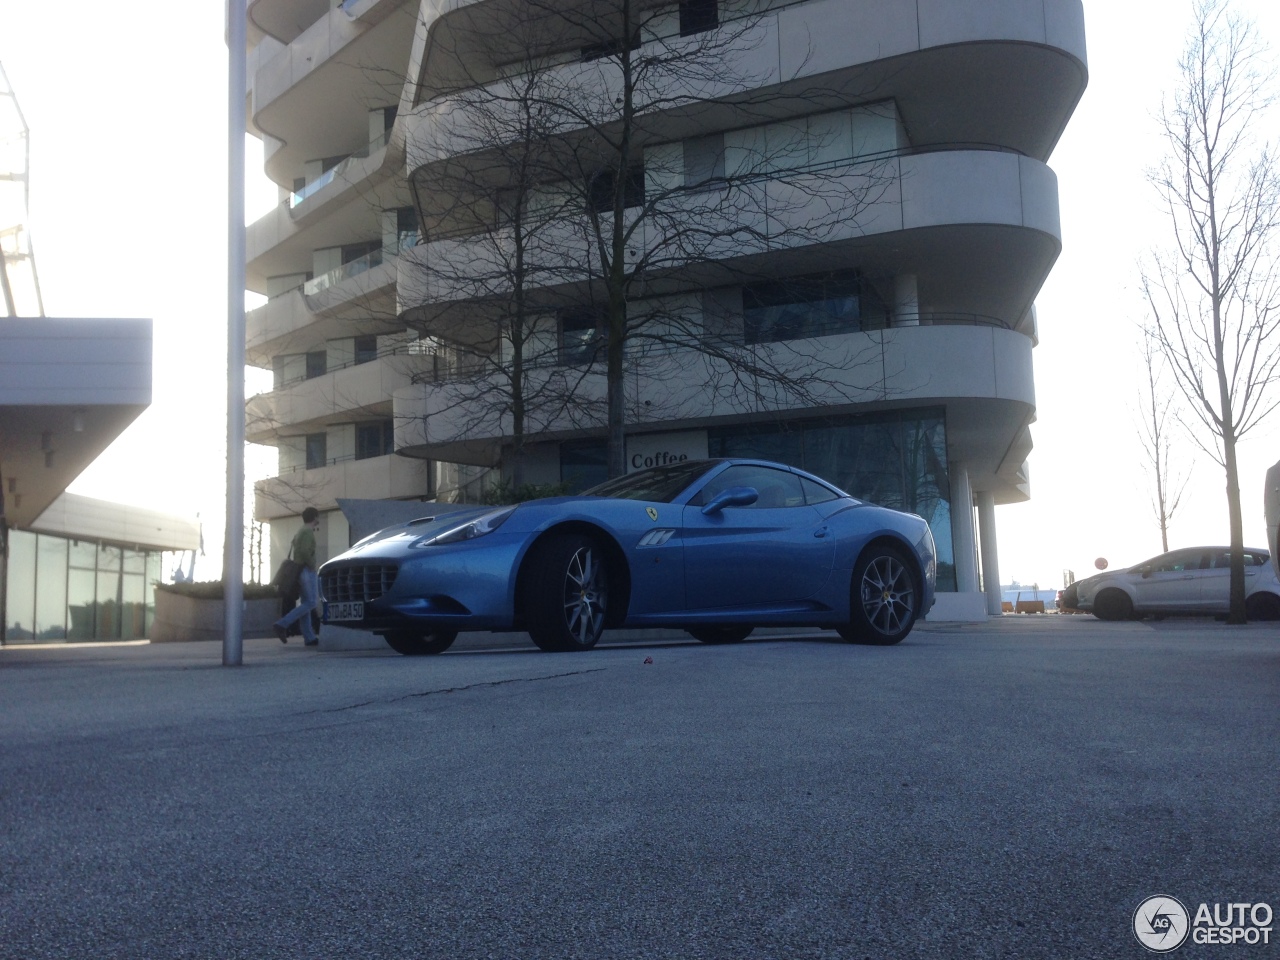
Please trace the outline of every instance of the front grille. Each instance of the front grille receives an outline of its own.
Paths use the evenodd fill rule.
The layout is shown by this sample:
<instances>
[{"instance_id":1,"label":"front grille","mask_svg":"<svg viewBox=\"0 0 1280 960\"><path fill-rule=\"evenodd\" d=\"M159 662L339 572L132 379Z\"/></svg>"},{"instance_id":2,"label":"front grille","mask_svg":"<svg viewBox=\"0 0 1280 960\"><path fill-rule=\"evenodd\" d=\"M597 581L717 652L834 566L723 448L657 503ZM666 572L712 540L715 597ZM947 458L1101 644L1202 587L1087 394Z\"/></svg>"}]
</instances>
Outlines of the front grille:
<instances>
[{"instance_id":1,"label":"front grille","mask_svg":"<svg viewBox=\"0 0 1280 960\"><path fill-rule=\"evenodd\" d=\"M325 571L322 578L322 591L325 600L329 602L369 601L377 599L387 593L394 583L398 570L396 564L352 564Z\"/></svg>"}]
</instances>

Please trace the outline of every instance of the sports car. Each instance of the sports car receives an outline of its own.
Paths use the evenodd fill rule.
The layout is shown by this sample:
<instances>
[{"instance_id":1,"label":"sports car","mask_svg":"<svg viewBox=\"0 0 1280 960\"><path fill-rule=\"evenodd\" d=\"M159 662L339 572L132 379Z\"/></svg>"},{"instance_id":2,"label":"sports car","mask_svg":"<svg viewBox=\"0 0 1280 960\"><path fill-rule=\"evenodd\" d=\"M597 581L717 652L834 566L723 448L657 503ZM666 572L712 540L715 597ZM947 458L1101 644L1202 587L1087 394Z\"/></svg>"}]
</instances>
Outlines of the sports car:
<instances>
[{"instance_id":1,"label":"sports car","mask_svg":"<svg viewBox=\"0 0 1280 960\"><path fill-rule=\"evenodd\" d=\"M936 549L927 523L920 517L859 501L819 478L789 466L757 460L719 459L669 463L606 482L580 495L431 515L376 532L320 568L325 621L372 631L403 655L434 654L449 648L460 630L526 630L537 647L550 652L592 649L608 627L676 627L709 644L744 640L757 625L830 627L854 643L898 644L934 603Z\"/></svg>"}]
</instances>

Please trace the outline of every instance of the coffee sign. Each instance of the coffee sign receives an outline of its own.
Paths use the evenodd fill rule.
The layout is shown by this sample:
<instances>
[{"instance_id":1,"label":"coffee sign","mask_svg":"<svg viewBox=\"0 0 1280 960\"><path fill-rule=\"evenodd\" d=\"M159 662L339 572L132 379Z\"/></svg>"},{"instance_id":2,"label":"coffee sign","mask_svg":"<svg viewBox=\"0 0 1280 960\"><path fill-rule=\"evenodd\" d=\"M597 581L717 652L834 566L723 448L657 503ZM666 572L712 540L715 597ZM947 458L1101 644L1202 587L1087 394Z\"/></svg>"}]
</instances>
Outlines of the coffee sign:
<instances>
[{"instance_id":1,"label":"coffee sign","mask_svg":"<svg viewBox=\"0 0 1280 960\"><path fill-rule=\"evenodd\" d=\"M628 473L634 472L652 467L666 465L694 459L705 459L708 455L708 444L706 430L661 434L647 434L628 436L626 445Z\"/></svg>"}]
</instances>

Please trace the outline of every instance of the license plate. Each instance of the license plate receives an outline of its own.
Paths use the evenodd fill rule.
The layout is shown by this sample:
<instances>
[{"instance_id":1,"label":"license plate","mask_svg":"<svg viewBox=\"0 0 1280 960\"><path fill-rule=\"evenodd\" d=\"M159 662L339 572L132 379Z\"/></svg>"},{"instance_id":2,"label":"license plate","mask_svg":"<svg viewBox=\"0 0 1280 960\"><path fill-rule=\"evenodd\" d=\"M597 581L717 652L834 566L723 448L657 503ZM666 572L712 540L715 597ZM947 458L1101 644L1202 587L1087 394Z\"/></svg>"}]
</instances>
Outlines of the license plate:
<instances>
[{"instance_id":1,"label":"license plate","mask_svg":"<svg viewBox=\"0 0 1280 960\"><path fill-rule=\"evenodd\" d=\"M347 621L357 621L363 619L363 602L334 602L325 604L324 622Z\"/></svg>"}]
</instances>

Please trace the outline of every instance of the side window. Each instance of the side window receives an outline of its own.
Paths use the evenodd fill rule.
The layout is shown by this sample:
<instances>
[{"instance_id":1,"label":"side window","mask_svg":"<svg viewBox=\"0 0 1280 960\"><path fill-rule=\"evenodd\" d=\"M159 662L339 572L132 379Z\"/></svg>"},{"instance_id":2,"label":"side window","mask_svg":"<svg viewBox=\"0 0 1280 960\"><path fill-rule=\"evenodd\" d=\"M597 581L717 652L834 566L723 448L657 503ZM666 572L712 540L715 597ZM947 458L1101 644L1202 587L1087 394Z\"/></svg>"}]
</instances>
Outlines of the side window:
<instances>
[{"instance_id":1,"label":"side window","mask_svg":"<svg viewBox=\"0 0 1280 960\"><path fill-rule=\"evenodd\" d=\"M838 499L838 495L823 485L801 476L800 480L807 504L816 504Z\"/></svg>"},{"instance_id":2,"label":"side window","mask_svg":"<svg viewBox=\"0 0 1280 960\"><path fill-rule=\"evenodd\" d=\"M1184 551L1169 554L1159 563L1155 565L1153 569L1158 572L1181 572L1186 570L1199 569L1201 565L1201 558L1199 553Z\"/></svg>"},{"instance_id":3,"label":"side window","mask_svg":"<svg viewBox=\"0 0 1280 960\"><path fill-rule=\"evenodd\" d=\"M704 505L725 489L733 487L752 487L760 494L756 503L746 509L760 509L803 506L805 502L804 492L801 487L800 478L791 473L766 467L750 465L736 465L730 467L709 482L691 504Z\"/></svg>"}]
</instances>

